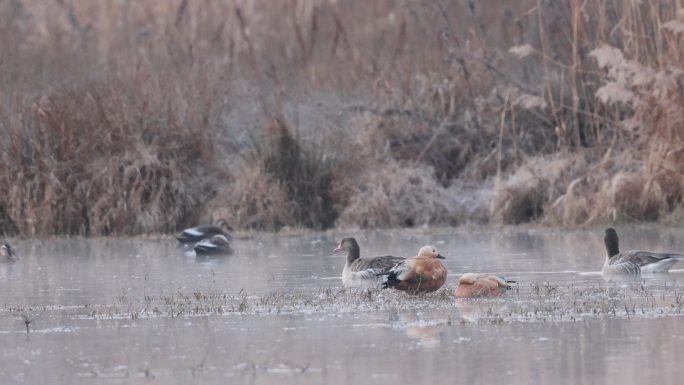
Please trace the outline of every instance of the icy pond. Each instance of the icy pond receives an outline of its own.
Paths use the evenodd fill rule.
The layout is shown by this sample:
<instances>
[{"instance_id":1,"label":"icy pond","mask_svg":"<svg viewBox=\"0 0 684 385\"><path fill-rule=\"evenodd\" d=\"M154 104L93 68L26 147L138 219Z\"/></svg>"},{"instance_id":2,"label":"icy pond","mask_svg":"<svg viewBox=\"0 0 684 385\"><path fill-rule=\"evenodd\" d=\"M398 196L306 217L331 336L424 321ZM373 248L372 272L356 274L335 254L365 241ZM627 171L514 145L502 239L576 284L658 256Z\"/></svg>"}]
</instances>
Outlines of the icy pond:
<instances>
[{"instance_id":1,"label":"icy pond","mask_svg":"<svg viewBox=\"0 0 684 385\"><path fill-rule=\"evenodd\" d=\"M170 237L158 239L10 239L20 259L15 262L0 261L0 377L2 384L228 384L363 384L368 383L461 384L632 384L643 383L680 384L684 375L684 262L674 266L672 273L619 282L606 282L598 272L604 260L603 229L553 230L515 228L500 230L435 229L422 231L315 233L294 236L262 235L234 241L236 253L230 257L197 258ZM425 243L438 246L450 274L444 289L428 295L413 296L387 290L343 290L340 277L346 256L331 252L343 236L356 236L363 255L391 254L410 257ZM502 299L456 301L451 294L459 275L470 271L500 273L518 282ZM684 230L658 227L618 227L622 249L684 252ZM32 320L27 332L24 319Z\"/></svg>"}]
</instances>

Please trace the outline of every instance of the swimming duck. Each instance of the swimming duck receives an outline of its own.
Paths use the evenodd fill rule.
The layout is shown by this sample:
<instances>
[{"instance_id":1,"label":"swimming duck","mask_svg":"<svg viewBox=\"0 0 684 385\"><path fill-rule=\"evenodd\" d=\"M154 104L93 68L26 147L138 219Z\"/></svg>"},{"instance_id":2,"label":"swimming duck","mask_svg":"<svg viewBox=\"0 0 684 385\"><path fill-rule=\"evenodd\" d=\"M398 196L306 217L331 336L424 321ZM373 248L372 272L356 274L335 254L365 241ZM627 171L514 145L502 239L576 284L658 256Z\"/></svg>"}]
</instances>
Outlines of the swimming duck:
<instances>
[{"instance_id":1,"label":"swimming duck","mask_svg":"<svg viewBox=\"0 0 684 385\"><path fill-rule=\"evenodd\" d=\"M515 282L496 275L468 273L463 275L459 279L458 286L454 291L455 298L499 297L512 287L508 283L515 283Z\"/></svg>"},{"instance_id":2,"label":"swimming duck","mask_svg":"<svg viewBox=\"0 0 684 385\"><path fill-rule=\"evenodd\" d=\"M196 243L194 247L196 254L201 255L224 255L231 254L233 250L227 237L221 234L217 234L210 238L204 239Z\"/></svg>"},{"instance_id":3,"label":"swimming duck","mask_svg":"<svg viewBox=\"0 0 684 385\"><path fill-rule=\"evenodd\" d=\"M434 246L424 246L419 251L417 256L406 259L380 275L386 275L387 279L383 284L383 288L390 287L412 293L429 292L437 290L444 284L447 274L447 270L444 266L438 259L445 259Z\"/></svg>"},{"instance_id":4,"label":"swimming duck","mask_svg":"<svg viewBox=\"0 0 684 385\"><path fill-rule=\"evenodd\" d=\"M671 253L658 253L634 250L623 252L619 252L619 239L616 231L612 228L605 229L604 241L607 253L605 262L601 272L605 275L610 275L614 274L625 275L638 275L641 273L666 273L671 267L676 262L684 259L683 255Z\"/></svg>"},{"instance_id":5,"label":"swimming duck","mask_svg":"<svg viewBox=\"0 0 684 385\"><path fill-rule=\"evenodd\" d=\"M0 255L4 258L8 260L13 261L17 259L17 257L15 253L13 248L9 244L5 243L0 246Z\"/></svg>"},{"instance_id":6,"label":"swimming duck","mask_svg":"<svg viewBox=\"0 0 684 385\"><path fill-rule=\"evenodd\" d=\"M185 229L175 236L180 243L195 243L207 238L209 238L215 235L223 235L226 239L231 240L232 238L228 232L233 230L232 229L225 220L218 220L215 226L214 225L200 226Z\"/></svg>"},{"instance_id":7,"label":"swimming duck","mask_svg":"<svg viewBox=\"0 0 684 385\"><path fill-rule=\"evenodd\" d=\"M360 257L360 248L357 242L354 238L344 238L334 250L334 252L340 252L345 251L348 253L342 276L343 283L345 287L354 287L374 285L378 285L382 282L382 278L377 275L386 271L405 259L405 258L390 256Z\"/></svg>"}]
</instances>

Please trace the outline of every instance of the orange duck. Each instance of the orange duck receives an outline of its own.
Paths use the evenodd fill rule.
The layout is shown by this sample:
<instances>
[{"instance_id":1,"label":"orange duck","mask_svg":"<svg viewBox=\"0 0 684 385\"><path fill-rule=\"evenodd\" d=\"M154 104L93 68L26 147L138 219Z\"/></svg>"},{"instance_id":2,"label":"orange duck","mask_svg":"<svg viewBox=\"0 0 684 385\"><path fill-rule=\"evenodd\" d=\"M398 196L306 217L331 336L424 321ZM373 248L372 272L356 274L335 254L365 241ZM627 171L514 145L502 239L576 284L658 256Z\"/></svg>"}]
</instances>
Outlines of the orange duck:
<instances>
[{"instance_id":1,"label":"orange duck","mask_svg":"<svg viewBox=\"0 0 684 385\"><path fill-rule=\"evenodd\" d=\"M456 298L498 297L511 288L508 284L514 282L495 275L467 273L461 276L459 279L458 287L455 289L454 294Z\"/></svg>"},{"instance_id":2,"label":"orange duck","mask_svg":"<svg viewBox=\"0 0 684 385\"><path fill-rule=\"evenodd\" d=\"M419 251L418 255L407 259L397 264L386 272L377 275L387 275L387 279L383 284L383 288L390 287L411 293L418 293L435 291L443 285L446 279L447 274L447 270L444 266L438 259L446 259L432 246L424 246Z\"/></svg>"}]
</instances>

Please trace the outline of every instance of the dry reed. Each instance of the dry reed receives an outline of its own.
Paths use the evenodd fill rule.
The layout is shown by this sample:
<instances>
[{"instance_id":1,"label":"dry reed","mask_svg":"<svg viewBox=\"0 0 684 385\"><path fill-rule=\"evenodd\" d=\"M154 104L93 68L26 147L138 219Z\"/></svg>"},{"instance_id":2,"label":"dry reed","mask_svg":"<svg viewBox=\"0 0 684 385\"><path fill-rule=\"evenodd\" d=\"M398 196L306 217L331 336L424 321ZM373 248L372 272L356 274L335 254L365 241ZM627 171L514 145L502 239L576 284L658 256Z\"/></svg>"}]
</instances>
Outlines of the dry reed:
<instances>
[{"instance_id":1,"label":"dry reed","mask_svg":"<svg viewBox=\"0 0 684 385\"><path fill-rule=\"evenodd\" d=\"M371 227L463 224L467 222L516 223L535 221L564 225L621 221L659 220L678 223L684 216L683 132L681 106L681 39L684 23L680 2L556 1L525 0L501 6L500 1L424 1L322 2L303 0L274 4L265 0L203 3L185 1L134 3L19 0L0 5L0 50L13 53L0 62L0 130L4 135L0 168L0 232L24 234L131 234L172 231L187 225L224 218L235 228L276 230L283 226L326 228L336 225Z\"/></svg>"}]
</instances>

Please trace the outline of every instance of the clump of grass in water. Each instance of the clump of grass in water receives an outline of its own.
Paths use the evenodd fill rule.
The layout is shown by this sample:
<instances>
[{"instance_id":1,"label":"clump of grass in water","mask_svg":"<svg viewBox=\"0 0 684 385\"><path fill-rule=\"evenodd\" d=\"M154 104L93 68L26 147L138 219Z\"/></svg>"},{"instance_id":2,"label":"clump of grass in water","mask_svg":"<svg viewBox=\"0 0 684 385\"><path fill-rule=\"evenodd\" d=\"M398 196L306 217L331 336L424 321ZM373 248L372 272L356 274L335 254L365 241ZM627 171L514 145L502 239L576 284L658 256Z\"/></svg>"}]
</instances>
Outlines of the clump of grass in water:
<instances>
[{"instance_id":1,"label":"clump of grass in water","mask_svg":"<svg viewBox=\"0 0 684 385\"><path fill-rule=\"evenodd\" d=\"M10 307L8 310L11 312L16 312L20 313L19 317L23 323L26 331L26 336L27 340L29 339L31 324L32 326L33 322L42 317L45 312L46 312L47 308L38 309L32 308L14 308Z\"/></svg>"},{"instance_id":2,"label":"clump of grass in water","mask_svg":"<svg viewBox=\"0 0 684 385\"><path fill-rule=\"evenodd\" d=\"M300 290L286 291L279 290L260 295L249 295L244 289L234 295L208 288L195 290L189 295L178 293L156 297L146 296L139 304L127 296L119 299L117 304L94 308L90 307L84 316L98 318L129 318L166 316L175 317L187 315L260 314L286 314L317 311L351 312L369 310L427 308L438 306L448 306L452 301L449 289L444 289L427 295L409 296L404 293L378 289L352 289L326 287L315 290L307 291Z\"/></svg>"},{"instance_id":3,"label":"clump of grass in water","mask_svg":"<svg viewBox=\"0 0 684 385\"><path fill-rule=\"evenodd\" d=\"M84 306L78 316L88 318L111 319L221 315L269 315L311 313L352 313L369 311L428 310L461 308L451 294L451 288L443 288L434 293L413 296L400 292L377 289L361 289L330 287L309 290L278 290L259 295L250 295L245 289L233 294L210 288L200 288L188 294L181 292L155 297L147 296L138 300L125 295L112 305L94 306ZM605 283L588 285L536 283L528 285L520 285L516 294L494 299L465 300L466 304L476 305L476 310L468 319L486 323L574 321L590 318L611 318L654 317L684 313L684 288L680 284L654 285L644 285L637 283L623 287Z\"/></svg>"}]
</instances>

